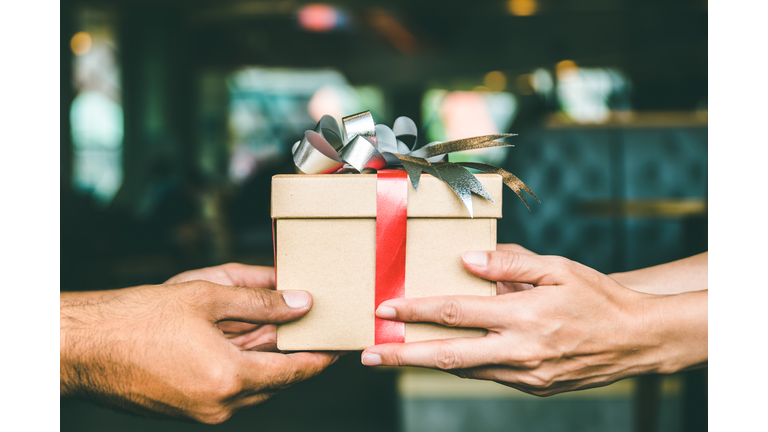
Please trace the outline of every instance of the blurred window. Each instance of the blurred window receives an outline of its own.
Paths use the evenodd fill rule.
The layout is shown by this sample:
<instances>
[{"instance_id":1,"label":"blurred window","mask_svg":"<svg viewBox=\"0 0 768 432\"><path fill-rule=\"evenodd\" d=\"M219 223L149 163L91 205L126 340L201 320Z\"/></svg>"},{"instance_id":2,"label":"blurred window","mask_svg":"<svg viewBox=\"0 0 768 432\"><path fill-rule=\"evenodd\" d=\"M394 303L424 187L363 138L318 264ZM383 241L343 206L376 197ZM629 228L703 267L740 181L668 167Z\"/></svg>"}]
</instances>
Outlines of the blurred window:
<instances>
[{"instance_id":1,"label":"blurred window","mask_svg":"<svg viewBox=\"0 0 768 432\"><path fill-rule=\"evenodd\" d=\"M442 89L433 89L426 92L423 102L423 113L426 135L424 144L435 141L447 141L476 136L503 133L507 132L517 112L517 103L514 95L508 92L494 92L484 88L474 91L450 91ZM462 152L450 155L451 162L472 161L498 163L504 160L508 148L490 148Z\"/></svg>"},{"instance_id":2,"label":"blurred window","mask_svg":"<svg viewBox=\"0 0 768 432\"><path fill-rule=\"evenodd\" d=\"M584 124L598 124L608 121L612 111L630 111L630 84L627 78L620 72L614 69L592 68L579 68L573 61L565 60L557 63L556 70L557 84L556 93L560 108L573 122ZM551 84L547 83L546 75L539 72L539 78L537 90L543 93L551 90Z\"/></svg>"},{"instance_id":3,"label":"blurred window","mask_svg":"<svg viewBox=\"0 0 768 432\"><path fill-rule=\"evenodd\" d=\"M73 186L78 190L91 194L97 203L104 205L108 204L122 184L123 113L121 100L120 71L115 33L115 20L113 16L104 12L86 9L81 11L77 18L78 31L73 35L70 41L73 56L74 98L70 110L70 117L74 155L73 166Z\"/></svg>"},{"instance_id":4,"label":"blurred window","mask_svg":"<svg viewBox=\"0 0 768 432\"><path fill-rule=\"evenodd\" d=\"M229 165L229 178L236 183L240 183L257 172L260 166L271 163L282 157L289 156L292 144L301 137L306 130L311 129L323 115L330 115L340 123L344 116L367 110L371 111L377 123L385 122L383 92L377 87L355 87L350 85L342 74L337 71L324 69L318 70L249 67L232 73L227 79L229 94L229 105L228 124L231 140L231 157Z\"/></svg>"}]
</instances>

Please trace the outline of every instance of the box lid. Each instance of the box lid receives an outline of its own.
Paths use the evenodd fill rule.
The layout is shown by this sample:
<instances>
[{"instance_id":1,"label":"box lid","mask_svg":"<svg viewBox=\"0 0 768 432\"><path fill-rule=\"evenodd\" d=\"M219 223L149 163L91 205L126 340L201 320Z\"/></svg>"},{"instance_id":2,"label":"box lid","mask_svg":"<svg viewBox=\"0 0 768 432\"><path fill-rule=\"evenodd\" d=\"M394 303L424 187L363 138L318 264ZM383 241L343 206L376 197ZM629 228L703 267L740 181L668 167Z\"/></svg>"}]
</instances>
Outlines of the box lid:
<instances>
[{"instance_id":1,"label":"box lid","mask_svg":"<svg viewBox=\"0 0 768 432\"><path fill-rule=\"evenodd\" d=\"M324 175L277 175L272 177L271 206L271 218L363 218L376 217L376 174L326 174ZM417 193L408 179L408 217L462 218L471 216L455 193L442 181L428 174L422 174ZM494 174L475 174L476 178L483 184L493 198L494 202L473 194L473 210L475 218L501 218L502 189L503 185L501 176Z\"/></svg>"}]
</instances>

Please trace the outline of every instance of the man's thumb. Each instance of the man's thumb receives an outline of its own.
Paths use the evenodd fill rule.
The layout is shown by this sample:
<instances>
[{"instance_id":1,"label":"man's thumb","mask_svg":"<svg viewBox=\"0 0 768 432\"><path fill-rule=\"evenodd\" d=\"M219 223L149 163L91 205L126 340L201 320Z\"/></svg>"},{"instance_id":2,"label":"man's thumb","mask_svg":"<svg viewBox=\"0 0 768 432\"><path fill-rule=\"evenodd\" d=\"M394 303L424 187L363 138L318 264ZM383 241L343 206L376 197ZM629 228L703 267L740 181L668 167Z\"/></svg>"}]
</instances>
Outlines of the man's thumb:
<instances>
[{"instance_id":1,"label":"man's thumb","mask_svg":"<svg viewBox=\"0 0 768 432\"><path fill-rule=\"evenodd\" d=\"M216 321L229 320L247 322L256 324L283 323L297 319L306 314L312 306L312 297L310 293L305 291L276 291L262 288L232 287L212 284L212 286L205 295L207 297L204 304L212 319Z\"/></svg>"}]
</instances>

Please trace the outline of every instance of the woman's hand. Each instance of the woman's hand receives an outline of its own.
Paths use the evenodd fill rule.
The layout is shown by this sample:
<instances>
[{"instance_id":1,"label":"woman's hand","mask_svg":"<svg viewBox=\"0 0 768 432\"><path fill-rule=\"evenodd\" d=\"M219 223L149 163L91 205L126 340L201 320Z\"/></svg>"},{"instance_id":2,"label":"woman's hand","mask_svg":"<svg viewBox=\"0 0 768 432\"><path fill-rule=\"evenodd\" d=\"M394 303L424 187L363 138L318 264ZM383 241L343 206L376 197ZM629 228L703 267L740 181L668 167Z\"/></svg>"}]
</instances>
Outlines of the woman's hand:
<instances>
[{"instance_id":1,"label":"woman's hand","mask_svg":"<svg viewBox=\"0 0 768 432\"><path fill-rule=\"evenodd\" d=\"M497 283L497 295L505 294L511 292L517 292L531 289L534 287L532 284L515 282L499 281ZM537 255L537 254L517 244L497 244L497 251L510 251L524 254Z\"/></svg>"},{"instance_id":2,"label":"woman's hand","mask_svg":"<svg viewBox=\"0 0 768 432\"><path fill-rule=\"evenodd\" d=\"M707 291L702 291L669 296L656 296L630 290L609 277L575 262L559 257L534 255L518 249L489 252L468 252L463 255L464 266L480 277L510 284L531 284L527 289L512 288L511 292L494 297L452 296L390 300L380 305L376 313L381 318L410 322L431 322L454 327L486 328L489 334L480 338L461 338L401 344L374 345L363 352L361 361L367 365L420 366L445 370L463 377L492 380L532 394L543 396L574 390L606 385L623 378L646 373L671 373L682 369L706 365L707 358Z\"/></svg>"}]
</instances>

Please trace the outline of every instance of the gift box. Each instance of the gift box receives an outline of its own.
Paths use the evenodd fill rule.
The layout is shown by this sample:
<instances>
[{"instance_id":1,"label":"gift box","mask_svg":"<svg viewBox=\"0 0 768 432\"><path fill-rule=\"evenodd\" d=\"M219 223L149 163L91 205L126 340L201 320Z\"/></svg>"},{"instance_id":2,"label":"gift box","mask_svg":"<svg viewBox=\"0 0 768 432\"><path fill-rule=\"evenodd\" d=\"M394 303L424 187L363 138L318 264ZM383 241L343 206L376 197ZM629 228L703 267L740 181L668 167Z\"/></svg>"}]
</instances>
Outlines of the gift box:
<instances>
[{"instance_id":1,"label":"gift box","mask_svg":"<svg viewBox=\"0 0 768 432\"><path fill-rule=\"evenodd\" d=\"M377 262L377 214L381 225L381 181L376 174L326 174L322 175L279 175L272 178L271 210L275 225L275 258L277 287L281 290L306 290L312 294L314 303L307 315L296 321L278 326L277 343L280 350L361 350L377 343L377 327L391 324L375 317L379 279L398 271L382 268L382 261L403 252L398 245L386 251L380 248ZM477 178L494 200L474 200L472 216L458 195L443 181L425 173L420 179L417 192L406 176L407 198L407 216L404 255L404 298L446 295L495 295L496 283L474 276L462 265L461 254L470 250L496 250L496 219L501 217L502 177L494 174L476 174ZM402 341L409 342L456 337L484 336L486 330L450 328L426 323L406 323L399 331L403 333Z\"/></svg>"},{"instance_id":2,"label":"gift box","mask_svg":"<svg viewBox=\"0 0 768 432\"><path fill-rule=\"evenodd\" d=\"M279 290L308 290L315 300L312 309L302 319L277 327L277 343L280 350L360 350L375 344L411 342L445 338L483 336L486 330L449 328L427 323L404 323L376 318L375 310L384 301L395 298L449 295L495 295L495 283L477 277L465 269L461 260L462 253L471 250L494 250L496 246L496 219L501 217L502 185L509 186L527 206L523 191L539 200L522 181L502 168L479 162L450 163L445 156L451 153L511 145L497 140L509 138L515 134L497 134L465 138L451 141L423 143L418 138L416 123L406 117L397 118L392 127L374 123L369 111L343 117L341 129L332 117L325 116L292 147L293 160L300 175L280 175L272 178L272 217L276 228L275 245L276 282ZM486 173L474 175L469 169Z\"/></svg>"}]
</instances>

